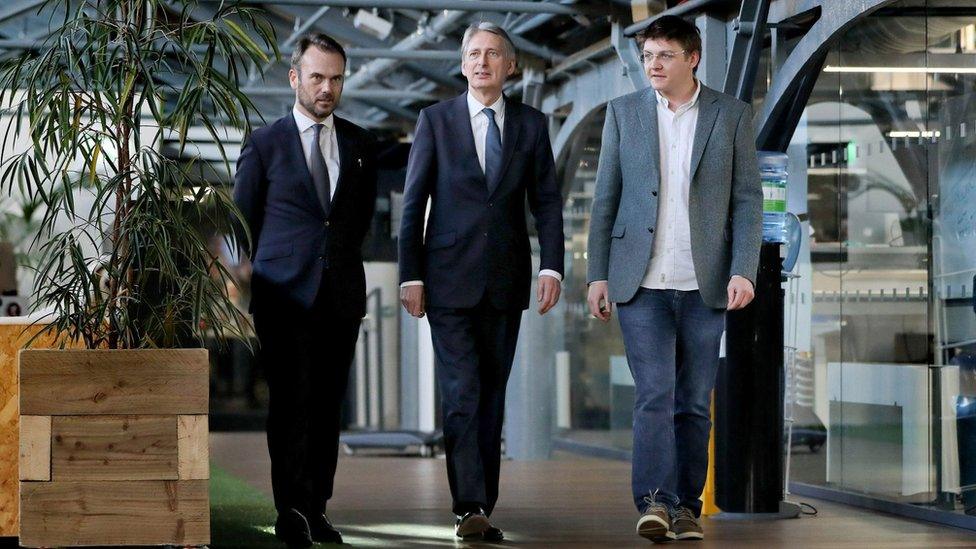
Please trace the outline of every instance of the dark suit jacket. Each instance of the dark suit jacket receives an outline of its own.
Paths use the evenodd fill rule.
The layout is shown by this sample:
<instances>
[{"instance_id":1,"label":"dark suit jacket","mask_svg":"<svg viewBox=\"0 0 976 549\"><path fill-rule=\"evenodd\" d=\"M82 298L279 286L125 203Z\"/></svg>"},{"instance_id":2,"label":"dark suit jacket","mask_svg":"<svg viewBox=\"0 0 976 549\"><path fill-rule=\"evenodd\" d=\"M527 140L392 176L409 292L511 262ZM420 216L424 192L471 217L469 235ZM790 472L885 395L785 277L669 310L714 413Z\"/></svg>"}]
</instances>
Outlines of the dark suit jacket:
<instances>
[{"instance_id":1,"label":"dark suit jacket","mask_svg":"<svg viewBox=\"0 0 976 549\"><path fill-rule=\"evenodd\" d=\"M246 142L238 159L234 193L234 199L250 229L252 244L249 254L253 264L252 285L252 310L263 305L293 305L307 310L313 307L326 266L339 288L337 308L340 314L361 317L365 314L365 281L361 248L374 211L376 195L376 174L375 141L369 132L341 118L334 117L340 161L340 170L329 217L326 217L317 197L304 155L294 115L290 113L268 126L254 131Z\"/></svg>"},{"instance_id":2,"label":"dark suit jacket","mask_svg":"<svg viewBox=\"0 0 976 549\"><path fill-rule=\"evenodd\" d=\"M541 251L541 268L563 273L564 247L561 194L556 183L554 164L545 116L537 110L506 97L503 136L503 167L497 188L489 195L487 180L479 164L472 133L466 94L421 110L407 168L403 214L399 237L400 281L424 280L428 306L466 308L476 306L484 296L497 309L526 309L529 303L532 269L525 210L526 196L536 223ZM424 217L428 197L432 202L424 234Z\"/></svg>"}]
</instances>

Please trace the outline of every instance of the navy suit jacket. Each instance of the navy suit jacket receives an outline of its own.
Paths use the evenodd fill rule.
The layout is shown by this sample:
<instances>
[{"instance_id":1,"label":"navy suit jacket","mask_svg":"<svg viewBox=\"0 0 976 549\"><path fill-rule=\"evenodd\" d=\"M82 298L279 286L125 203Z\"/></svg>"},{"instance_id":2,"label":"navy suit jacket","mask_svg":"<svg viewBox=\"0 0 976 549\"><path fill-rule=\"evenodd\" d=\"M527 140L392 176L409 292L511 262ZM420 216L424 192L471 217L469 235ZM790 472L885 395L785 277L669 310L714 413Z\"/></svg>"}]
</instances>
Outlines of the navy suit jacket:
<instances>
[{"instance_id":1,"label":"navy suit jacket","mask_svg":"<svg viewBox=\"0 0 976 549\"><path fill-rule=\"evenodd\" d=\"M375 140L369 132L341 118L334 117L340 161L340 171L332 201L330 215L326 217L315 191L293 114L290 112L270 125L254 131L246 142L238 159L234 191L234 199L250 230L252 245L248 253L253 263L251 311L264 305L291 305L307 310L312 308L319 290L325 268L329 268L338 287L337 313L361 318L365 313L365 281L361 248L375 208L376 190Z\"/></svg>"},{"instance_id":2,"label":"navy suit jacket","mask_svg":"<svg viewBox=\"0 0 976 549\"><path fill-rule=\"evenodd\" d=\"M541 251L541 268L564 273L564 244L561 194L556 182L553 157L545 116L537 110L506 97L504 126L502 139L503 159L500 181L491 194L476 153L466 94L423 109L418 120L407 168L403 213L399 236L400 281L420 280L424 281L428 307L471 308L487 297L495 309L526 309L529 304L532 268L525 208L526 197L536 225ZM425 232L424 219L428 197L432 202Z\"/></svg>"}]
</instances>

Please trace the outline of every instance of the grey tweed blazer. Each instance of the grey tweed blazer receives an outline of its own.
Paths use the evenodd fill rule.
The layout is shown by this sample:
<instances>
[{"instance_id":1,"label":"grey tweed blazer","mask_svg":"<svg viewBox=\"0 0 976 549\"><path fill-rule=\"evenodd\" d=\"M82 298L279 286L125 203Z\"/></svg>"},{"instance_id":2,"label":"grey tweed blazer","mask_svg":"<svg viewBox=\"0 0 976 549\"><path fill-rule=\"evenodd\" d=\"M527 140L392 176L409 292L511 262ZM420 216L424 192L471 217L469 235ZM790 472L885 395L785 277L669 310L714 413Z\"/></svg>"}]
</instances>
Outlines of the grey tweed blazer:
<instances>
[{"instance_id":1,"label":"grey tweed blazer","mask_svg":"<svg viewBox=\"0 0 976 549\"><path fill-rule=\"evenodd\" d=\"M731 275L740 275L755 283L761 246L763 196L757 162L751 108L748 104L702 85L690 168L689 215L693 263L702 298L709 307L724 309L727 305L727 285ZM654 233L658 212L657 192L660 182L659 142L655 92L650 87L612 100L608 105L602 139L588 242L587 282L608 280L610 302L624 303L631 300L640 286L654 249Z\"/></svg>"}]
</instances>

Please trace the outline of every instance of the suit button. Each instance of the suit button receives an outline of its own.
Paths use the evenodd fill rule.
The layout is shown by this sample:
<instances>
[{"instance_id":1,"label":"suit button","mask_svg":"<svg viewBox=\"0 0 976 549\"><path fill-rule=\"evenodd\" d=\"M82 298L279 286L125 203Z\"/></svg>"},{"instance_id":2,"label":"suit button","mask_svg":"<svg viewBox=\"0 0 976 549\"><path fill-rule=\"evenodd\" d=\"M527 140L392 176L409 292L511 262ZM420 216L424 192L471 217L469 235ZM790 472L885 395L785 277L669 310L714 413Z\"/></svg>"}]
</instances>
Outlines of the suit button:
<instances>
[{"instance_id":1,"label":"suit button","mask_svg":"<svg viewBox=\"0 0 976 549\"><path fill-rule=\"evenodd\" d=\"M489 233L485 232L482 234L486 237L489 235L487 234Z\"/></svg>"},{"instance_id":2,"label":"suit button","mask_svg":"<svg viewBox=\"0 0 976 549\"><path fill-rule=\"evenodd\" d=\"M649 227L648 230L650 233L654 233L654 229L653 227Z\"/></svg>"},{"instance_id":3,"label":"suit button","mask_svg":"<svg viewBox=\"0 0 976 549\"><path fill-rule=\"evenodd\" d=\"M488 206L491 207L493 207L493 202L489 202Z\"/></svg>"},{"instance_id":4,"label":"suit button","mask_svg":"<svg viewBox=\"0 0 976 549\"><path fill-rule=\"evenodd\" d=\"M330 223L327 219L324 223L325 228L330 226Z\"/></svg>"}]
</instances>

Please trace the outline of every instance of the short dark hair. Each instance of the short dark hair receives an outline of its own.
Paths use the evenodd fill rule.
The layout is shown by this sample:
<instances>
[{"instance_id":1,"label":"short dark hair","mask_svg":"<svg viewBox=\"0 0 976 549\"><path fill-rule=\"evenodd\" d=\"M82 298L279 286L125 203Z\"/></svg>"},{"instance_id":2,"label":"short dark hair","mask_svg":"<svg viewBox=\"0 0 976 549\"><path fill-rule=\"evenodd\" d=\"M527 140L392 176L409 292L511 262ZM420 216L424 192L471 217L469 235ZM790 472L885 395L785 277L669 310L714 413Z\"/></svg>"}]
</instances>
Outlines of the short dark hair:
<instances>
[{"instance_id":1,"label":"short dark hair","mask_svg":"<svg viewBox=\"0 0 976 549\"><path fill-rule=\"evenodd\" d=\"M641 50L647 40L665 40L678 42L688 55L696 51L701 56L701 37L698 28L692 23L678 16L668 15L654 20L651 24L636 35L637 46Z\"/></svg>"},{"instance_id":2,"label":"short dark hair","mask_svg":"<svg viewBox=\"0 0 976 549\"><path fill-rule=\"evenodd\" d=\"M301 59L310 46L315 46L324 51L338 53L343 59L344 66L347 62L347 57L344 48L333 38L323 33L317 32L311 32L300 37L296 44L291 57L291 66L296 72L300 73Z\"/></svg>"}]
</instances>

